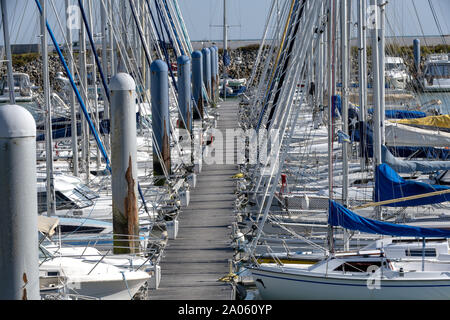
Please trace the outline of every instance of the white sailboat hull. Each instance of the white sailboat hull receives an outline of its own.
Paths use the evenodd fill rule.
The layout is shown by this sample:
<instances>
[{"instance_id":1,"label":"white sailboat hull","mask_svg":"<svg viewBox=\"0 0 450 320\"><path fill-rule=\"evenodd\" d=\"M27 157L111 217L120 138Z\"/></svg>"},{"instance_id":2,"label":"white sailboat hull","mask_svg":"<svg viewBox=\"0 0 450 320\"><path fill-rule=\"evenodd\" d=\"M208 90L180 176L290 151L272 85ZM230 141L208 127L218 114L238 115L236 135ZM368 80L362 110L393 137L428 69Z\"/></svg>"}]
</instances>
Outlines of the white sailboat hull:
<instances>
[{"instance_id":1,"label":"white sailboat hull","mask_svg":"<svg viewBox=\"0 0 450 320\"><path fill-rule=\"evenodd\" d=\"M436 279L412 279L404 278L372 280L367 277L346 277L326 276L322 274L316 274L306 271L299 270L294 273L277 271L269 268L261 268L257 269L251 269L252 276L258 288L259 293L263 299L272 300L388 300L392 299L397 300L435 300L450 299L450 278L437 281Z\"/></svg>"},{"instance_id":2,"label":"white sailboat hull","mask_svg":"<svg viewBox=\"0 0 450 320\"><path fill-rule=\"evenodd\" d=\"M93 297L103 300L130 300L145 283L150 277L132 277L130 273L124 273L127 279L126 282L121 278L96 280L92 281L88 280L82 281L80 278L81 282L74 283L75 286L69 293Z\"/></svg>"},{"instance_id":3,"label":"white sailboat hull","mask_svg":"<svg viewBox=\"0 0 450 320\"><path fill-rule=\"evenodd\" d=\"M434 131L411 127L397 123L393 124L385 122L385 133L386 145L393 146L419 146L442 147L448 147L450 144L450 133L445 132L441 131Z\"/></svg>"}]
</instances>

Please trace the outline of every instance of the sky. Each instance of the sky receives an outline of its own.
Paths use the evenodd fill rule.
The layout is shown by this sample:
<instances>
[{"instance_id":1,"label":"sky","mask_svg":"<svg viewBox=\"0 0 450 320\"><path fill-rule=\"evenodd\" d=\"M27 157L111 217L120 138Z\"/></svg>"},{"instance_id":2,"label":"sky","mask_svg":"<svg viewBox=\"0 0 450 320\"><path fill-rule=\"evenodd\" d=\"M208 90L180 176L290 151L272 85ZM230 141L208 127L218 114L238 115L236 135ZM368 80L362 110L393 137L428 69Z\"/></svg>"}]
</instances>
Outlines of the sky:
<instances>
[{"instance_id":1,"label":"sky","mask_svg":"<svg viewBox=\"0 0 450 320\"><path fill-rule=\"evenodd\" d=\"M439 35L441 30L443 34L450 34L450 0L389 0L386 8L387 16L386 35ZM227 0L228 24L230 26L228 35L230 40L254 40L262 37L266 20L272 1L278 1L280 8L286 0ZM222 28L217 26L223 24L223 0L178 0L191 40L221 40L223 36ZM39 39L39 30L38 11L34 0L8 0L8 13L12 43L37 43ZM60 24L65 25L63 0L47 0L49 13L49 22L58 38L62 40ZM96 31L100 29L100 18L95 20ZM0 44L3 44L3 29L0 34ZM54 12L53 5L59 14L59 22ZM430 7L431 2L436 16L436 20ZM98 4L100 0L93 0L93 4ZM352 16L356 21L356 14ZM77 1L71 0L73 4Z\"/></svg>"}]
</instances>

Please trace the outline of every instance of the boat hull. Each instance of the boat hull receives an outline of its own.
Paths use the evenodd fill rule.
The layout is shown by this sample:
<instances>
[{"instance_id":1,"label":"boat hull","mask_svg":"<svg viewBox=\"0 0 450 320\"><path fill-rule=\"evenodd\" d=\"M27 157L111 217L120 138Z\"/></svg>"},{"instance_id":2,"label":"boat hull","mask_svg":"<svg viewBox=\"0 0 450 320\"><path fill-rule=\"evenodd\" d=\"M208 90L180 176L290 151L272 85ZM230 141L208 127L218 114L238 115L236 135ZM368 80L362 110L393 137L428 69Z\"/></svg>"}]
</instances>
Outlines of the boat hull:
<instances>
[{"instance_id":1,"label":"boat hull","mask_svg":"<svg viewBox=\"0 0 450 320\"><path fill-rule=\"evenodd\" d=\"M354 279L315 275L307 271L299 271L295 273L277 272L272 270L256 269L251 269L252 276L260 294L264 300L393 300L437 300L450 299L450 280L409 280L369 279Z\"/></svg>"},{"instance_id":2,"label":"boat hull","mask_svg":"<svg viewBox=\"0 0 450 320\"><path fill-rule=\"evenodd\" d=\"M126 284L123 279L110 280L106 281L83 281L78 283L74 283L73 289L70 285L68 287L71 289L69 293L76 294L84 296L94 297L101 300L130 300L138 291L140 287L142 287L149 278L135 278L133 279L127 279Z\"/></svg>"}]
</instances>

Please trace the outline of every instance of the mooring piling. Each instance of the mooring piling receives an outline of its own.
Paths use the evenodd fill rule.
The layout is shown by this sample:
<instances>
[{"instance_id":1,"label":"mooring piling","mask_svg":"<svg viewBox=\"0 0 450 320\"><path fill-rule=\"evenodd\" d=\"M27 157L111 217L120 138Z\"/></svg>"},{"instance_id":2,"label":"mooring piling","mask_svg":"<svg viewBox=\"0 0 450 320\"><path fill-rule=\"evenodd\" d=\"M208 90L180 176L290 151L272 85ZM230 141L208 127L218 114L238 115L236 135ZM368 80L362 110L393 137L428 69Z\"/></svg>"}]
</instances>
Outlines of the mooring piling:
<instances>
[{"instance_id":1,"label":"mooring piling","mask_svg":"<svg viewBox=\"0 0 450 320\"><path fill-rule=\"evenodd\" d=\"M152 114L153 146L153 170L155 178L155 185L159 186L165 183L165 176L171 174L170 140L169 107L168 80L168 66L163 60L155 60L151 65L150 69L151 73L151 96Z\"/></svg>"},{"instance_id":2,"label":"mooring piling","mask_svg":"<svg viewBox=\"0 0 450 320\"><path fill-rule=\"evenodd\" d=\"M197 106L197 108L194 108L194 120L203 119L204 115L203 109L204 103L202 91L203 79L203 54L199 51L194 51L192 54L192 87L194 102Z\"/></svg>"},{"instance_id":3,"label":"mooring piling","mask_svg":"<svg viewBox=\"0 0 450 320\"><path fill-rule=\"evenodd\" d=\"M114 237L114 253L124 253L137 252L139 247L139 226L137 200L137 162L136 121L135 82L131 76L125 73L118 73L112 78L110 83L111 99L111 152L112 188L113 225Z\"/></svg>"},{"instance_id":4,"label":"mooring piling","mask_svg":"<svg viewBox=\"0 0 450 320\"><path fill-rule=\"evenodd\" d=\"M38 242L38 221L36 167L36 125L33 116L23 107L16 105L5 105L0 108L0 182L0 191L1 195L0 200L0 300L40 300Z\"/></svg>"}]
</instances>

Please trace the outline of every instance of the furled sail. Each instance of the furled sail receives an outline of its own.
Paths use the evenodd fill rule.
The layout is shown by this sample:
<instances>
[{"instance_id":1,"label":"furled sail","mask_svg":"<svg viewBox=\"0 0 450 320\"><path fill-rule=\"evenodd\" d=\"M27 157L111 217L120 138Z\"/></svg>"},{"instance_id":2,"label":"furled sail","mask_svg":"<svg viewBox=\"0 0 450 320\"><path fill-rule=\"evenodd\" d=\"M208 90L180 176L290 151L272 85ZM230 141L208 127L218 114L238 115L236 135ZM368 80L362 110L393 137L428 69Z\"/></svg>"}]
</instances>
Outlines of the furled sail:
<instances>
[{"instance_id":1,"label":"furled sail","mask_svg":"<svg viewBox=\"0 0 450 320\"><path fill-rule=\"evenodd\" d=\"M382 146L382 162L387 164L394 170L399 173L410 173L414 172L431 173L441 170L450 170L450 161L429 161L425 160L421 161L415 160L404 160L398 159L389 151L387 147Z\"/></svg>"},{"instance_id":2,"label":"furled sail","mask_svg":"<svg viewBox=\"0 0 450 320\"><path fill-rule=\"evenodd\" d=\"M449 190L449 187L438 185L433 185L421 182L413 181L406 181L401 177L387 164L383 163L377 167L375 174L375 201L378 202L393 199L401 198L440 191ZM410 206L416 206L450 201L450 193L437 195L387 204L385 206L397 207Z\"/></svg>"},{"instance_id":3,"label":"furled sail","mask_svg":"<svg viewBox=\"0 0 450 320\"><path fill-rule=\"evenodd\" d=\"M446 147L450 146L450 133L439 131L435 131L411 127L406 125L396 123L396 125L385 121L385 141L386 145L391 146L415 146Z\"/></svg>"},{"instance_id":4,"label":"furled sail","mask_svg":"<svg viewBox=\"0 0 450 320\"><path fill-rule=\"evenodd\" d=\"M439 237L450 238L450 230L418 227L384 222L366 218L360 216L336 202L330 199L329 204L329 211L328 224L334 226L339 226L351 230L356 230L367 233L394 236L425 237Z\"/></svg>"}]
</instances>

